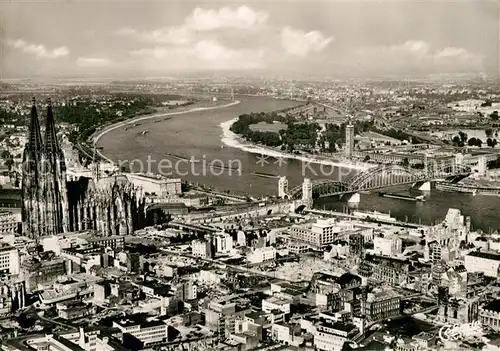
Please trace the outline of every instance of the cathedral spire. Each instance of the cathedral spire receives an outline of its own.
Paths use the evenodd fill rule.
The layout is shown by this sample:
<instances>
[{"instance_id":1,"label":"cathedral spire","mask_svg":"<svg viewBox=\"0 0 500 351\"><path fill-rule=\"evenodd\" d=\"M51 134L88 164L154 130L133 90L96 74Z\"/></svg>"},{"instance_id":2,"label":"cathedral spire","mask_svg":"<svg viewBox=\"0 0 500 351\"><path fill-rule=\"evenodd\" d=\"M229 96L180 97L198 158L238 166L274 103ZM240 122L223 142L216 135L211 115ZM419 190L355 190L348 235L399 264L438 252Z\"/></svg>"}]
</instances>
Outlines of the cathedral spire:
<instances>
[{"instance_id":1,"label":"cathedral spire","mask_svg":"<svg viewBox=\"0 0 500 351\"><path fill-rule=\"evenodd\" d=\"M51 99L49 98L47 101L48 105L47 112L46 126L45 133L45 150L50 154L54 155L59 152L60 148L57 140L56 129L52 109Z\"/></svg>"},{"instance_id":2,"label":"cathedral spire","mask_svg":"<svg viewBox=\"0 0 500 351\"><path fill-rule=\"evenodd\" d=\"M30 122L29 139L30 146L32 150L38 152L42 146L42 142L40 126L36 106L36 101L34 96L32 99L31 120Z\"/></svg>"}]
</instances>

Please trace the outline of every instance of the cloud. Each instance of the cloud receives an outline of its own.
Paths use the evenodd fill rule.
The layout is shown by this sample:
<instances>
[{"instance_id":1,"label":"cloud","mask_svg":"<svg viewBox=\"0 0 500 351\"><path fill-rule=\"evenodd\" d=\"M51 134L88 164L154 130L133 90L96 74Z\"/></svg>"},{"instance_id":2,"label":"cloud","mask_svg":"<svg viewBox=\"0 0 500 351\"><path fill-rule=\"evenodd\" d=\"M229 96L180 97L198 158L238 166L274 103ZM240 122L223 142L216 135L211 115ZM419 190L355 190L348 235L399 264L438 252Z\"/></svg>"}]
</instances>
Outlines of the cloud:
<instances>
[{"instance_id":1,"label":"cloud","mask_svg":"<svg viewBox=\"0 0 500 351\"><path fill-rule=\"evenodd\" d=\"M158 59L164 58L172 51L167 49L163 47L153 47L155 48L140 49L131 51L130 54L131 56L140 57L148 57Z\"/></svg>"},{"instance_id":2,"label":"cloud","mask_svg":"<svg viewBox=\"0 0 500 351\"><path fill-rule=\"evenodd\" d=\"M87 68L96 67L106 67L111 65L112 61L106 58L86 57L81 57L77 59L76 64L81 67L89 67Z\"/></svg>"},{"instance_id":3,"label":"cloud","mask_svg":"<svg viewBox=\"0 0 500 351\"><path fill-rule=\"evenodd\" d=\"M136 32L136 30L132 28L126 27L122 28L121 28L114 31L114 34L120 36L127 36L134 35Z\"/></svg>"},{"instance_id":4,"label":"cloud","mask_svg":"<svg viewBox=\"0 0 500 351\"><path fill-rule=\"evenodd\" d=\"M130 28L122 28L114 32L116 35L127 36L135 39L140 42L152 44L154 46L137 49L129 52L133 59L137 60L136 64L143 66L167 66L172 69L215 69L219 70L232 69L244 69L259 68L265 65L263 57L264 49L259 45L250 48L248 34L260 34L260 29L266 28L265 23L268 17L267 13L263 11L257 11L247 6L232 7L226 6L218 9L204 9L197 7L186 17L181 25L160 28L150 31L140 31ZM244 48L238 45L243 39L247 40Z\"/></svg>"},{"instance_id":5,"label":"cloud","mask_svg":"<svg viewBox=\"0 0 500 351\"><path fill-rule=\"evenodd\" d=\"M410 40L400 45L390 47L386 54L393 55L402 54L400 53L406 54L406 58L411 58L436 64L448 64L452 65L458 61L467 62L476 64L481 57L468 52L465 48L451 47L446 47L442 49L433 49L429 42ZM396 60L402 57L396 56Z\"/></svg>"},{"instance_id":6,"label":"cloud","mask_svg":"<svg viewBox=\"0 0 500 351\"><path fill-rule=\"evenodd\" d=\"M320 31L314 31L307 33L287 27L283 29L267 24L269 13L244 6L226 6L216 9L205 9L197 7L184 19L181 25L176 26L162 27L148 31L142 31L131 28L122 28L115 31L115 35L127 36L139 42L148 43L153 46L140 48L129 52L137 60L140 56L143 61L153 66L166 64L171 69L173 65L185 67L188 63L196 67L211 69L239 69L262 68L280 61L286 61L290 57L281 53L279 47L280 37L287 52L295 56L304 57L313 52L320 52L332 41L333 37L325 37Z\"/></svg>"},{"instance_id":7,"label":"cloud","mask_svg":"<svg viewBox=\"0 0 500 351\"><path fill-rule=\"evenodd\" d=\"M175 26L159 28L151 31L138 31L135 29L127 27L116 30L113 34L121 36L131 36L141 41L177 45L186 45L196 41L197 34L201 32L207 32L219 29L231 29L248 30L256 28L267 21L268 13L261 11L257 11L247 6L241 6L236 8L228 7L223 7L217 10L209 9L195 8L191 14L185 18L184 23L179 26Z\"/></svg>"},{"instance_id":8,"label":"cloud","mask_svg":"<svg viewBox=\"0 0 500 351\"><path fill-rule=\"evenodd\" d=\"M408 40L402 44L389 47L389 51L395 52L399 52L408 54L416 56L421 58L427 56L431 48L430 44L426 42L422 41L414 40Z\"/></svg>"},{"instance_id":9,"label":"cloud","mask_svg":"<svg viewBox=\"0 0 500 351\"><path fill-rule=\"evenodd\" d=\"M398 70L408 71L413 70L432 72L441 70L450 71L457 71L482 70L482 56L471 53L464 48L453 47L435 48L429 43L419 40L409 40L400 44L388 46L381 46L361 49L356 52L356 59L368 67L372 67L373 69Z\"/></svg>"},{"instance_id":10,"label":"cloud","mask_svg":"<svg viewBox=\"0 0 500 351\"><path fill-rule=\"evenodd\" d=\"M214 40L202 40L196 42L192 45L184 47L177 47L167 48L160 46L132 51L131 56L138 59L137 62L145 67L162 65L162 63L168 64L169 68L182 69L210 69L221 70L252 69L264 67L264 51L248 49L240 50L236 50L229 48Z\"/></svg>"},{"instance_id":11,"label":"cloud","mask_svg":"<svg viewBox=\"0 0 500 351\"><path fill-rule=\"evenodd\" d=\"M289 54L301 57L305 57L312 52L320 52L326 48L333 40L333 37L326 37L319 31L304 32L300 30L293 29L289 27L284 27L281 33L281 42L284 49Z\"/></svg>"},{"instance_id":12,"label":"cloud","mask_svg":"<svg viewBox=\"0 0 500 351\"><path fill-rule=\"evenodd\" d=\"M7 44L11 47L22 52L34 55L38 58L45 58L52 59L56 58L65 57L69 55L69 49L65 46L58 47L51 50L48 50L44 45L40 44L36 44L30 43L20 39L15 40L8 40Z\"/></svg>"},{"instance_id":13,"label":"cloud","mask_svg":"<svg viewBox=\"0 0 500 351\"><path fill-rule=\"evenodd\" d=\"M206 41L200 41L195 44L194 49L196 55L205 61L216 63L221 62L220 67L237 68L257 68L262 67L263 50L234 50L226 47L215 41L204 40Z\"/></svg>"},{"instance_id":14,"label":"cloud","mask_svg":"<svg viewBox=\"0 0 500 351\"><path fill-rule=\"evenodd\" d=\"M191 43L194 38L194 34L186 27L171 27L173 28L159 29L152 31L140 33L136 36L141 40L147 42L159 43L177 45L186 45Z\"/></svg>"},{"instance_id":15,"label":"cloud","mask_svg":"<svg viewBox=\"0 0 500 351\"><path fill-rule=\"evenodd\" d=\"M468 59L472 58L473 54L472 56L468 51L463 48L451 47L447 47L443 49L442 50L435 53L435 57L436 59L457 58L464 59Z\"/></svg>"},{"instance_id":16,"label":"cloud","mask_svg":"<svg viewBox=\"0 0 500 351\"><path fill-rule=\"evenodd\" d=\"M193 12L185 21L185 26L200 31L208 31L220 28L228 28L249 29L262 24L268 19L268 13L261 11L256 11L247 6L241 6L235 9L228 7L223 7L218 10L197 8Z\"/></svg>"}]
</instances>

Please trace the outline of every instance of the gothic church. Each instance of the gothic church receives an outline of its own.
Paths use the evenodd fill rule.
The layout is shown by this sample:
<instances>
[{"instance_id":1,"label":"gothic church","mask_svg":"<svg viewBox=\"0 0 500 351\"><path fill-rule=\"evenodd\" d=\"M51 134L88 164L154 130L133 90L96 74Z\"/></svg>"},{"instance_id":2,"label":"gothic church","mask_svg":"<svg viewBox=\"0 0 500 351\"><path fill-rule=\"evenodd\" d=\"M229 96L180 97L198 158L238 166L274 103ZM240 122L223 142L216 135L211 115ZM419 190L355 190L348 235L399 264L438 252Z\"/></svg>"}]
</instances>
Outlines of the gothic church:
<instances>
[{"instance_id":1,"label":"gothic church","mask_svg":"<svg viewBox=\"0 0 500 351\"><path fill-rule=\"evenodd\" d=\"M132 234L134 230L141 228L145 223L145 201L125 176L120 175L102 178L97 175L93 178L86 178L82 177L76 181L68 182L66 178L66 167L64 154L58 142L55 123L50 98L48 102L45 135L42 141L40 125L34 98L33 100L29 133L29 137L23 154L22 199L23 234L32 238L82 230L95 230L97 235L107 236Z\"/></svg>"}]
</instances>

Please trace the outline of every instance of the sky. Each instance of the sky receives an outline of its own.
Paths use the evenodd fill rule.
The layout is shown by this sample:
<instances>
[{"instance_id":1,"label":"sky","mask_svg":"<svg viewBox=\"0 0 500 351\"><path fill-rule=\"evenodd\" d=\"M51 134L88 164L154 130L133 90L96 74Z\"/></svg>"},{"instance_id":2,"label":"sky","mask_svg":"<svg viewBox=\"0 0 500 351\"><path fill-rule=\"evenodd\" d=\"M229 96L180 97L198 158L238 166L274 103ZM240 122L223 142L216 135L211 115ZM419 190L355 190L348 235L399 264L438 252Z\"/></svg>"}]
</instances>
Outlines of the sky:
<instances>
[{"instance_id":1,"label":"sky","mask_svg":"<svg viewBox=\"0 0 500 351\"><path fill-rule=\"evenodd\" d=\"M4 78L43 77L110 77L131 78L206 73L225 75L233 73L253 75L257 74L278 76L369 77L426 75L443 73L498 74L500 63L500 2L475 0L397 1L302 1L242 2L125 0L89 1L78 0L56 1L0 1L0 74Z\"/></svg>"}]
</instances>

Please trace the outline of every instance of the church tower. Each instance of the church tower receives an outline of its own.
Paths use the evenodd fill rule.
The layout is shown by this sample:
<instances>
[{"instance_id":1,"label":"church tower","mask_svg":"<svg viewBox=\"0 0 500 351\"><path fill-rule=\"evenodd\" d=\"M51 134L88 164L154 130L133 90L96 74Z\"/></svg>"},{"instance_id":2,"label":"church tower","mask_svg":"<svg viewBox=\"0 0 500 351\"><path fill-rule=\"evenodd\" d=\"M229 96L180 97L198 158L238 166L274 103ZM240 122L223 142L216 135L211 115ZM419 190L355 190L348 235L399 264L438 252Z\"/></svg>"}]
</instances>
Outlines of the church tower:
<instances>
[{"instance_id":1,"label":"church tower","mask_svg":"<svg viewBox=\"0 0 500 351\"><path fill-rule=\"evenodd\" d=\"M43 220L42 225L42 235L52 235L68 231L68 204L66 182L66 166L63 152L58 142L55 123L53 115L51 102L49 98L48 103L44 145L42 146L41 161L41 178L40 197Z\"/></svg>"},{"instance_id":2,"label":"church tower","mask_svg":"<svg viewBox=\"0 0 500 351\"><path fill-rule=\"evenodd\" d=\"M40 174L41 168L41 161L42 141L39 121L35 101L33 97L33 104L31 110L31 117L29 131L29 138L23 154L22 175L22 202L23 206L22 210L23 230L25 235L32 237L38 236L41 230L39 226L41 219L40 206L39 208L41 178Z\"/></svg>"},{"instance_id":3,"label":"church tower","mask_svg":"<svg viewBox=\"0 0 500 351\"><path fill-rule=\"evenodd\" d=\"M42 139L39 121L34 97L33 99L29 135L29 139L26 145L23 156L22 195L23 205L22 211L23 221L23 234L32 238L61 233L68 231L68 204L66 182L66 167L63 153L58 143L50 98L48 102L47 117L44 143Z\"/></svg>"},{"instance_id":4,"label":"church tower","mask_svg":"<svg viewBox=\"0 0 500 351\"><path fill-rule=\"evenodd\" d=\"M98 176L94 179L82 177L77 181L71 182L66 182L66 165L63 151L58 141L52 107L50 100L48 102L45 137L42 143L40 127L36 107L33 99L29 136L23 155L22 195L23 199L23 234L36 240L40 237L73 231L89 229L94 229L104 236L115 235L128 235L141 228L145 225L145 199L137 196L137 191L124 175L111 177L100 180Z\"/></svg>"}]
</instances>

